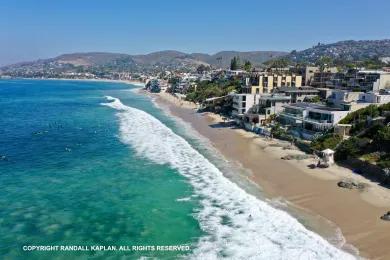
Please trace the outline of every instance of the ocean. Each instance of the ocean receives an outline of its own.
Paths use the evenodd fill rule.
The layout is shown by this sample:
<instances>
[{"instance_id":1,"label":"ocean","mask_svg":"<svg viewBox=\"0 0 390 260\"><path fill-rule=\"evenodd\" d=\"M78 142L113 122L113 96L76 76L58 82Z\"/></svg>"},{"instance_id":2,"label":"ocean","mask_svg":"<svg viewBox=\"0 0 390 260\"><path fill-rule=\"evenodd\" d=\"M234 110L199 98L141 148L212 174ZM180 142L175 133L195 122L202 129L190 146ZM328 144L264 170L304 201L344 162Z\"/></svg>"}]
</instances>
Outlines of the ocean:
<instances>
[{"instance_id":1,"label":"ocean","mask_svg":"<svg viewBox=\"0 0 390 260\"><path fill-rule=\"evenodd\" d=\"M118 83L83 81L43 80L0 80L0 259L61 259L78 258L103 259L110 258L137 259L141 258L168 259L350 259L354 257L338 249L316 234L308 230L286 212L273 208L264 200L249 194L228 177L222 158L216 159L202 140L174 118L157 107L148 96L138 93L136 86Z\"/></svg>"}]
</instances>

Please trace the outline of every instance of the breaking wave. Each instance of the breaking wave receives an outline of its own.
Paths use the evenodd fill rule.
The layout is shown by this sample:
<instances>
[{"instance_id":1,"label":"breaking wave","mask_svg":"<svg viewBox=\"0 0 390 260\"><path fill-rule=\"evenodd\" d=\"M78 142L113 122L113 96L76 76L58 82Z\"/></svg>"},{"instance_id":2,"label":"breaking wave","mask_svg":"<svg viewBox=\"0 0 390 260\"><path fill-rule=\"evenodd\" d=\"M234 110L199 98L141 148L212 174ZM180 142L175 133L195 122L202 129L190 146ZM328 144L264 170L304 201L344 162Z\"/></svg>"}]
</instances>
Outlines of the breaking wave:
<instances>
[{"instance_id":1,"label":"breaking wave","mask_svg":"<svg viewBox=\"0 0 390 260\"><path fill-rule=\"evenodd\" d=\"M189 144L185 139L178 135L153 116L141 110L123 105L119 99L110 96L106 97L109 102L102 104L116 110L119 119L120 137L122 142L131 146L135 151L137 155L148 159L158 164L166 164L175 169L186 178L192 186L200 202L200 208L196 215L202 229L207 234L199 239L190 257L197 259L217 259L221 258L238 259L354 259L355 257L337 248L318 235L308 230L295 219L285 212L274 208L268 204L247 193L228 179L223 176L222 172Z\"/></svg>"}]
</instances>

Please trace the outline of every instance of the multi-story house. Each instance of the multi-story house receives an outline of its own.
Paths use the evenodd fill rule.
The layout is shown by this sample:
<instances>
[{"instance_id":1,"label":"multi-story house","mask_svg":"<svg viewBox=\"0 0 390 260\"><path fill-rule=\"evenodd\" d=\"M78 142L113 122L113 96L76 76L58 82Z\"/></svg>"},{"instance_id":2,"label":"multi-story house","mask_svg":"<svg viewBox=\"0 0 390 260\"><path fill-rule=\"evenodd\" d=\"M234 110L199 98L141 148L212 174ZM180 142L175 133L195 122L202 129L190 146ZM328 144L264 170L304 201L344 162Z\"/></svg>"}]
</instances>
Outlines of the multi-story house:
<instances>
[{"instance_id":1,"label":"multi-story house","mask_svg":"<svg viewBox=\"0 0 390 260\"><path fill-rule=\"evenodd\" d=\"M283 109L283 105L291 103L291 97L283 95L275 94L265 94L260 96L258 103L248 110L244 117L245 122L250 122L254 124L258 124L263 125L268 118L269 120L271 116L280 113Z\"/></svg>"},{"instance_id":2,"label":"multi-story house","mask_svg":"<svg viewBox=\"0 0 390 260\"><path fill-rule=\"evenodd\" d=\"M350 69L344 72L339 72L335 73L333 72L315 73L314 78L311 85L317 88L344 89L342 90L359 91L365 92L372 91L376 92L381 89L390 88L390 72L385 71L365 70Z\"/></svg>"},{"instance_id":3,"label":"multi-story house","mask_svg":"<svg viewBox=\"0 0 390 260\"><path fill-rule=\"evenodd\" d=\"M390 72L383 71L367 70L363 70L365 71L361 71L357 72L355 77L349 79L347 83L347 88L367 92L372 91L376 92L382 89L390 88Z\"/></svg>"},{"instance_id":4,"label":"multi-story house","mask_svg":"<svg viewBox=\"0 0 390 260\"><path fill-rule=\"evenodd\" d=\"M342 110L355 111L357 110L373 104L373 105L384 104L390 102L390 90L382 90L378 92L354 92L346 90L332 90L332 94L330 96L327 100L327 104L332 107L336 107L342 109Z\"/></svg>"},{"instance_id":5,"label":"multi-story house","mask_svg":"<svg viewBox=\"0 0 390 260\"><path fill-rule=\"evenodd\" d=\"M238 118L242 116L250 110L253 106L257 104L259 99L259 95L242 93L243 94L234 94L232 95L233 105L232 116Z\"/></svg>"},{"instance_id":6,"label":"multi-story house","mask_svg":"<svg viewBox=\"0 0 390 260\"><path fill-rule=\"evenodd\" d=\"M331 95L328 97L327 102L328 105L333 107L337 107L346 110L352 110L352 105L358 101L362 92L353 92L346 90L332 90Z\"/></svg>"},{"instance_id":7,"label":"multi-story house","mask_svg":"<svg viewBox=\"0 0 390 260\"><path fill-rule=\"evenodd\" d=\"M309 84L314 87L318 88L322 88L327 87L327 84L332 80L334 76L338 71L339 70L335 67L330 67L328 68L324 68L323 70L317 69L319 70L315 71Z\"/></svg>"},{"instance_id":8,"label":"multi-story house","mask_svg":"<svg viewBox=\"0 0 390 260\"><path fill-rule=\"evenodd\" d=\"M334 108L316 104L302 102L304 103L299 103L284 105L284 110L280 113L279 120L283 125L287 125L293 127L303 129L310 132L323 132L333 127L343 118L351 111L346 111L339 108Z\"/></svg>"},{"instance_id":9,"label":"multi-story house","mask_svg":"<svg viewBox=\"0 0 390 260\"><path fill-rule=\"evenodd\" d=\"M311 83L313 79L315 73L319 73L320 72L320 68L315 66L306 66L304 67L294 67L289 69L291 73L297 74L302 76L302 79L303 85L307 86L311 85Z\"/></svg>"},{"instance_id":10,"label":"multi-story house","mask_svg":"<svg viewBox=\"0 0 390 260\"><path fill-rule=\"evenodd\" d=\"M257 104L253 105L245 114L244 113L240 119L235 121L238 123L243 123L244 127L248 130L254 130L254 128L265 124L269 120L271 119L271 116L277 114L283 110L283 105L291 103L291 97L283 95L275 94L264 94L259 97Z\"/></svg>"}]
</instances>

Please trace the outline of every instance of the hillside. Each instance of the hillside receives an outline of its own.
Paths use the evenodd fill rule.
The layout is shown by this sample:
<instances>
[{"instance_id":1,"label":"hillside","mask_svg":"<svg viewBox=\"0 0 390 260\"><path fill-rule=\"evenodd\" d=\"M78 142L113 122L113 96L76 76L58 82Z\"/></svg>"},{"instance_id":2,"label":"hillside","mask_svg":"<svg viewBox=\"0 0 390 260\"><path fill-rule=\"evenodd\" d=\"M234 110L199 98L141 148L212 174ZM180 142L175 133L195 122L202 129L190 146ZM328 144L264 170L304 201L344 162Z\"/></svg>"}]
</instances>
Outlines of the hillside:
<instances>
[{"instance_id":1,"label":"hillside","mask_svg":"<svg viewBox=\"0 0 390 260\"><path fill-rule=\"evenodd\" d=\"M351 62L362 61L370 59L382 59L390 56L390 39L384 40L375 40L355 41L351 40L347 41L342 41L330 44L319 44L311 48L306 49L301 51L293 51L288 55L284 57L295 63L315 63L322 57L326 56L338 61Z\"/></svg>"},{"instance_id":2,"label":"hillside","mask_svg":"<svg viewBox=\"0 0 390 260\"><path fill-rule=\"evenodd\" d=\"M213 55L201 54L191 54L191 56L197 59L205 62L216 67L226 68L230 66L231 59L236 56L240 58L241 61L246 61L246 60L250 61L254 65L258 66L267 61L274 58L286 55L286 52L266 51L253 51L249 52L227 51L222 51Z\"/></svg>"},{"instance_id":3,"label":"hillside","mask_svg":"<svg viewBox=\"0 0 390 260\"><path fill-rule=\"evenodd\" d=\"M54 58L20 63L2 67L0 71L2 74L14 76L46 76L49 72L52 76L57 73L86 72L100 73L111 72L144 72L174 69L189 71L194 70L201 64L217 67L228 68L230 61L234 56L239 56L241 60L248 60L253 64L259 66L264 62L274 57L278 57L287 54L283 52L263 51L246 52L226 51L212 55L200 53L189 54L177 51L168 50L142 55L133 55L114 53L94 52L65 54Z\"/></svg>"}]
</instances>

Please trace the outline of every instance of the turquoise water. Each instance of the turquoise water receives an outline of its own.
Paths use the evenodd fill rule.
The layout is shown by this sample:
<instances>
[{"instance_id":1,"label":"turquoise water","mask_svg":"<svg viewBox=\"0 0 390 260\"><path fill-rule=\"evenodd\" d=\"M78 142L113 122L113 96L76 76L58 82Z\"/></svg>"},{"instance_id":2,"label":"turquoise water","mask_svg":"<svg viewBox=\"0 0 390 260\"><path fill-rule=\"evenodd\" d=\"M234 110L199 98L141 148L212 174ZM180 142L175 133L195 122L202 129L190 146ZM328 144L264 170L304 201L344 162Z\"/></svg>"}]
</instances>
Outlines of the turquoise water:
<instances>
[{"instance_id":1,"label":"turquoise water","mask_svg":"<svg viewBox=\"0 0 390 260\"><path fill-rule=\"evenodd\" d=\"M205 142L188 128L156 107L148 97L136 93L133 86L115 83L70 81L0 80L0 259L137 259L150 256L154 259L174 259L178 258L209 259L354 259L350 255L333 246L316 234L310 231L285 212L271 207L267 202L247 193L225 176L239 176ZM23 251L24 246L56 246L66 246L152 246L188 246L189 251L137 250L121 251Z\"/></svg>"},{"instance_id":2,"label":"turquoise water","mask_svg":"<svg viewBox=\"0 0 390 260\"><path fill-rule=\"evenodd\" d=\"M23 245L173 245L194 243L201 233L198 223L192 216L196 202L183 203L175 200L188 196L192 193L190 185L185 182L184 178L168 167L154 164L146 160L134 157L132 150L117 138L119 134L114 111L99 104L105 101L104 95L114 95L120 97L124 102L153 114L168 124L174 125L144 97L131 93L128 85L112 83L47 81L0 81L0 156L7 156L0 163L0 251L2 257L48 257L69 255L74 256L86 256L85 252L73 252L65 254L61 252L25 252L21 249ZM136 255L171 256L173 253L159 252L115 252L115 256L124 255ZM88 255L101 255L101 252L89 252ZM102 253L112 256L112 252Z\"/></svg>"}]
</instances>

